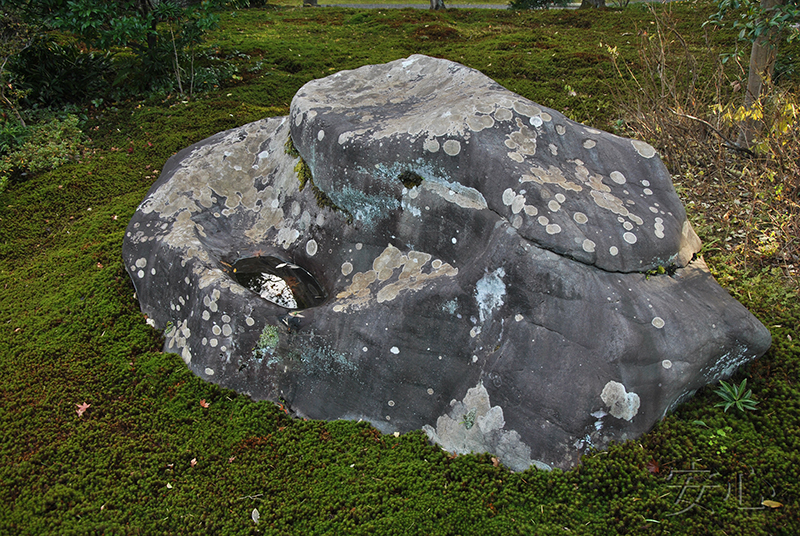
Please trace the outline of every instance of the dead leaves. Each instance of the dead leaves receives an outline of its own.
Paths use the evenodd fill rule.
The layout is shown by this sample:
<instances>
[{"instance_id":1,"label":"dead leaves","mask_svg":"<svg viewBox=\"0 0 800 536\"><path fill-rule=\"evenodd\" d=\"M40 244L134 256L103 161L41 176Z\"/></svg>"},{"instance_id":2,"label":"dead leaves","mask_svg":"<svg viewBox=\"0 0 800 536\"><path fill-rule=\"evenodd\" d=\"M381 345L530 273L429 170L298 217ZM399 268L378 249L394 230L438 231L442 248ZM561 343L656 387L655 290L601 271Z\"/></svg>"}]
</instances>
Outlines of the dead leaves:
<instances>
[{"instance_id":1,"label":"dead leaves","mask_svg":"<svg viewBox=\"0 0 800 536\"><path fill-rule=\"evenodd\" d=\"M76 411L78 415L78 417L82 417L86 410L92 405L85 402L81 404L75 404L77 407Z\"/></svg>"},{"instance_id":2,"label":"dead leaves","mask_svg":"<svg viewBox=\"0 0 800 536\"><path fill-rule=\"evenodd\" d=\"M200 402L201 407L206 408L208 408L210 405L211 404L204 399L203 398Z\"/></svg>"}]
</instances>

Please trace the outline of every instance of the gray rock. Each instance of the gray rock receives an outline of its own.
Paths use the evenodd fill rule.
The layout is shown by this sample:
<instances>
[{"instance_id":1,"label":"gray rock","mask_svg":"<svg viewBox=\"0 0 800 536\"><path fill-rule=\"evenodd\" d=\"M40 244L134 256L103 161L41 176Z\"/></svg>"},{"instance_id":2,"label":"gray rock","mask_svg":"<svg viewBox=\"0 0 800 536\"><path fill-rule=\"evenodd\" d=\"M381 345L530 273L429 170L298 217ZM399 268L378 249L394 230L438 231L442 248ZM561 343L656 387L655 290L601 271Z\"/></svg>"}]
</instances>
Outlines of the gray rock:
<instances>
[{"instance_id":1,"label":"gray rock","mask_svg":"<svg viewBox=\"0 0 800 536\"><path fill-rule=\"evenodd\" d=\"M265 119L206 139L171 158L129 225L122 252L143 309L152 325L167 330L165 350L178 353L197 375L256 398L282 401L298 415L321 419L366 419L385 432L425 429L431 438L452 452L490 451L511 468L573 466L587 448L639 436L701 386L732 374L737 366L762 354L770 344L769 332L714 281L698 253L700 246L662 163L650 145L590 129L508 91L476 71L446 60L416 57L340 73L306 84L294 97L290 117ZM300 189L304 168L284 147L290 135L313 179Z\"/></svg>"}]
</instances>

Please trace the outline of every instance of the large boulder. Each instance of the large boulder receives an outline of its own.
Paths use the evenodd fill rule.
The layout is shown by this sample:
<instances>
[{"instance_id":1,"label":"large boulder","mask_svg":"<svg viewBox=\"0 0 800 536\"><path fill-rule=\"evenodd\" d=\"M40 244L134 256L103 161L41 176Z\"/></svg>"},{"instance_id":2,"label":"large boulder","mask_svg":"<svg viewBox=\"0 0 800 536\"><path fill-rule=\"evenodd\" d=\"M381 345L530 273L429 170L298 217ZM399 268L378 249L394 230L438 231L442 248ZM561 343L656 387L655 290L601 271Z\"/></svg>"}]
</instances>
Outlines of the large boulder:
<instances>
[{"instance_id":1,"label":"large boulder","mask_svg":"<svg viewBox=\"0 0 800 536\"><path fill-rule=\"evenodd\" d=\"M289 117L266 119L210 137L171 158L129 225L122 253L149 322L166 332L165 350L177 352L197 375L257 398L282 402L298 415L321 419L365 419L386 433L424 428L432 439L453 452L490 451L515 471L534 465L571 467L586 449L639 436L701 386L728 376L741 364L764 353L770 344L769 332L715 282L698 254L700 245L656 151L647 144L591 129L508 91L476 71L446 60L418 56L340 73L308 83L294 96Z\"/></svg>"}]
</instances>

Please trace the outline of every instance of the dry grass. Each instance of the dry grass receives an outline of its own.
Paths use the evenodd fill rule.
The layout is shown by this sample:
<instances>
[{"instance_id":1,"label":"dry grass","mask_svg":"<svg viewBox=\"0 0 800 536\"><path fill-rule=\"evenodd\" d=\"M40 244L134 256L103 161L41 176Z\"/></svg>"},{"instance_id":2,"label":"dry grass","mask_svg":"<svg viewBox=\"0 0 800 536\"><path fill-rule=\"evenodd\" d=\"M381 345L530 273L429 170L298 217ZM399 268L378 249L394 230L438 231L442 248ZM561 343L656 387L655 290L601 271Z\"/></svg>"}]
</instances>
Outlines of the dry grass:
<instances>
[{"instance_id":1,"label":"dry grass","mask_svg":"<svg viewBox=\"0 0 800 536\"><path fill-rule=\"evenodd\" d=\"M637 61L624 63L613 48L609 48L622 83L614 91L624 118L619 125L628 135L647 140L658 148L670 169L676 186L705 243L704 253L723 256L725 262L742 269L777 267L797 286L800 264L800 133L796 87L769 84L759 103L751 110L743 109L743 90L747 73L741 57L722 55L713 43L714 35L706 29L704 49L692 48L677 30L677 23L668 9L653 13L656 23L637 33L639 44ZM763 125L754 145L749 148L739 147L736 142L742 121L758 119Z\"/></svg>"}]
</instances>

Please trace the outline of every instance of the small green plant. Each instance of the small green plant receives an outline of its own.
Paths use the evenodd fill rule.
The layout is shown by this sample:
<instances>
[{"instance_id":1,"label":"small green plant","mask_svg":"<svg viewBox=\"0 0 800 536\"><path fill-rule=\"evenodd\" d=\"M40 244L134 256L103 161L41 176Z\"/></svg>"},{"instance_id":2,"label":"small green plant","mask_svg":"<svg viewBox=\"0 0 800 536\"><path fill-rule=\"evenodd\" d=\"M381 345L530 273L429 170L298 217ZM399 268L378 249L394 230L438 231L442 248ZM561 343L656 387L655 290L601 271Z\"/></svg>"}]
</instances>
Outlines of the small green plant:
<instances>
[{"instance_id":1,"label":"small green plant","mask_svg":"<svg viewBox=\"0 0 800 536\"><path fill-rule=\"evenodd\" d=\"M732 406L737 407L740 411L751 410L755 410L758 402L752 399L752 390L745 390L747 381L745 378L738 387L733 383L728 383L721 379L720 383L721 387L714 392L724 400L714 405L717 407L723 407L725 413Z\"/></svg>"},{"instance_id":2,"label":"small green plant","mask_svg":"<svg viewBox=\"0 0 800 536\"><path fill-rule=\"evenodd\" d=\"M726 453L728 449L726 443L730 443L730 437L733 431L732 427L726 426L723 428L718 428L708 436L708 446L715 450L717 454L721 455Z\"/></svg>"}]
</instances>

